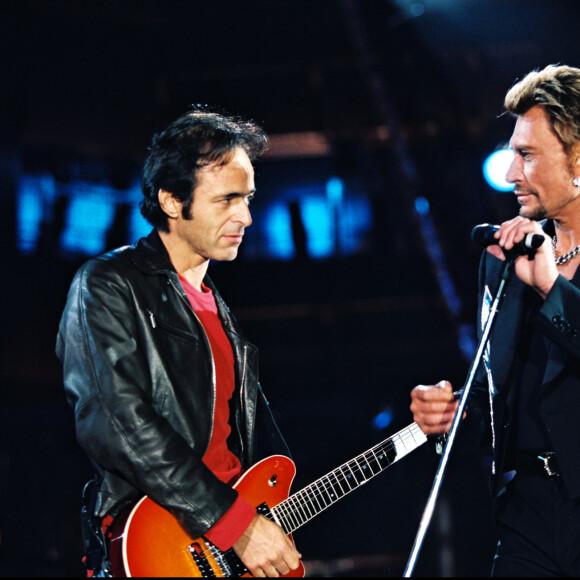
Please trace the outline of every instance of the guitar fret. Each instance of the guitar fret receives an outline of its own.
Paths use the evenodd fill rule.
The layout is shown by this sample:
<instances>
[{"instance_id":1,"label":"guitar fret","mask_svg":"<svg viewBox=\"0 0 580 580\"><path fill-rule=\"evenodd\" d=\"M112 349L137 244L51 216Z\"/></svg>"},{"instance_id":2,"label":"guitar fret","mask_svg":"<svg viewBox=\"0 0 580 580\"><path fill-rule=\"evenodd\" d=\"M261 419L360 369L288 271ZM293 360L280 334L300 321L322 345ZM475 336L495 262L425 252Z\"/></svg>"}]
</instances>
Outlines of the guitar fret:
<instances>
[{"instance_id":1,"label":"guitar fret","mask_svg":"<svg viewBox=\"0 0 580 580\"><path fill-rule=\"evenodd\" d=\"M325 486L320 487L324 482L323 480L319 480L316 484L316 485L319 490L319 496L325 503L325 508L328 505L332 505L333 501L331 494L330 494ZM325 495L323 494L326 494L326 499L325 501ZM328 501L328 504L326 504L326 500L327 501Z\"/></svg>"},{"instance_id":2,"label":"guitar fret","mask_svg":"<svg viewBox=\"0 0 580 580\"><path fill-rule=\"evenodd\" d=\"M378 467L378 472L380 472L383 468L379 459L379 458L375 452L374 448L370 450L372 454L375 462L377 463Z\"/></svg>"},{"instance_id":3,"label":"guitar fret","mask_svg":"<svg viewBox=\"0 0 580 580\"><path fill-rule=\"evenodd\" d=\"M343 487L340 481L339 476L340 471L336 470L329 474L328 481L334 493L335 499L333 497L333 502L334 502L343 497L347 492Z\"/></svg>"},{"instance_id":4,"label":"guitar fret","mask_svg":"<svg viewBox=\"0 0 580 580\"><path fill-rule=\"evenodd\" d=\"M373 470L371 465L366 456L366 454L365 454L361 457L363 457L366 464L366 465L367 466L363 465L363 473L364 473L368 465L371 475L366 479L368 479L372 478L375 474Z\"/></svg>"},{"instance_id":5,"label":"guitar fret","mask_svg":"<svg viewBox=\"0 0 580 580\"><path fill-rule=\"evenodd\" d=\"M288 533L291 529L295 529L298 527L293 519L291 512L288 509L288 499L281 503L276 506L278 509L278 507L284 511L284 517L280 519L286 524L282 526Z\"/></svg>"},{"instance_id":6,"label":"guitar fret","mask_svg":"<svg viewBox=\"0 0 580 580\"><path fill-rule=\"evenodd\" d=\"M389 451L394 456L392 445L389 449L385 449L385 447L381 446L378 451L377 459L383 470L390 466L393 462L389 455Z\"/></svg>"},{"instance_id":7,"label":"guitar fret","mask_svg":"<svg viewBox=\"0 0 580 580\"><path fill-rule=\"evenodd\" d=\"M353 463L356 470L354 471L358 474L357 485L361 485L369 480L373 475L367 475L366 471L367 467L362 460L364 459L361 455L354 460L350 462L351 466ZM355 478L356 480L356 474Z\"/></svg>"},{"instance_id":8,"label":"guitar fret","mask_svg":"<svg viewBox=\"0 0 580 580\"><path fill-rule=\"evenodd\" d=\"M358 457L356 460L352 460L348 462L348 466L353 475L355 483L355 487L357 487L362 483L366 482L366 478L364 472L360 463L360 459Z\"/></svg>"},{"instance_id":9,"label":"guitar fret","mask_svg":"<svg viewBox=\"0 0 580 580\"><path fill-rule=\"evenodd\" d=\"M296 498L292 497L289 502L289 506L290 508L289 513L296 529L298 527L303 523L302 521L299 513L297 512L295 503L295 499Z\"/></svg>"},{"instance_id":10,"label":"guitar fret","mask_svg":"<svg viewBox=\"0 0 580 580\"><path fill-rule=\"evenodd\" d=\"M286 533L289 533L289 527L287 519L285 513L284 514L285 509L284 502L282 502L271 509L271 512L275 521L279 524Z\"/></svg>"},{"instance_id":11,"label":"guitar fret","mask_svg":"<svg viewBox=\"0 0 580 580\"><path fill-rule=\"evenodd\" d=\"M364 473L361 466L360 461L360 457L355 460L350 460L347 464L353 476L357 487L360 483L364 478Z\"/></svg>"},{"instance_id":12,"label":"guitar fret","mask_svg":"<svg viewBox=\"0 0 580 580\"><path fill-rule=\"evenodd\" d=\"M271 510L276 516L286 533L291 533L307 521L355 489L369 480L425 442L426 437L415 422L409 426L362 454L347 462L286 499Z\"/></svg>"},{"instance_id":13,"label":"guitar fret","mask_svg":"<svg viewBox=\"0 0 580 580\"><path fill-rule=\"evenodd\" d=\"M297 492L299 493L295 494L295 498L294 502L296 506L297 510L298 513L303 520L304 522L308 520L309 519L305 509L305 506L303 502L299 502L295 501L299 498L301 492Z\"/></svg>"},{"instance_id":14,"label":"guitar fret","mask_svg":"<svg viewBox=\"0 0 580 580\"><path fill-rule=\"evenodd\" d=\"M295 517L300 526L304 522L303 517L305 515L300 513L300 507L296 502L296 493L293 497L288 499L292 500L290 502L292 506L292 512Z\"/></svg>"},{"instance_id":15,"label":"guitar fret","mask_svg":"<svg viewBox=\"0 0 580 580\"><path fill-rule=\"evenodd\" d=\"M313 508L315 509L316 513L320 513L326 506L322 506L319 501L319 497L322 499L320 495L317 494L317 492L316 488L312 485L307 489L311 489L312 493L312 495L311 496L314 501L312 502ZM314 506L314 502L315 500L316 504Z\"/></svg>"},{"instance_id":16,"label":"guitar fret","mask_svg":"<svg viewBox=\"0 0 580 580\"><path fill-rule=\"evenodd\" d=\"M333 472L333 473L335 477L335 480L338 485L340 490L343 494L338 497L341 497L345 495L350 489L350 488L346 491L341 482L341 479L347 486L349 485L345 475L343 471L344 466ZM337 491L337 495L339 495L338 493Z\"/></svg>"},{"instance_id":17,"label":"guitar fret","mask_svg":"<svg viewBox=\"0 0 580 580\"><path fill-rule=\"evenodd\" d=\"M377 461L372 449L366 453L364 454L365 460L366 461L373 476L379 473L381 469L380 470L380 465ZM373 464L370 462L373 462L375 466L373 470Z\"/></svg>"},{"instance_id":18,"label":"guitar fret","mask_svg":"<svg viewBox=\"0 0 580 580\"><path fill-rule=\"evenodd\" d=\"M356 478L356 476L354 472L350 466L350 463L347 463L346 466L350 471L354 480L358 487L358 482ZM350 487L350 476L347 476L347 484L348 482ZM351 489L355 489L353 488L351 487Z\"/></svg>"},{"instance_id":19,"label":"guitar fret","mask_svg":"<svg viewBox=\"0 0 580 580\"><path fill-rule=\"evenodd\" d=\"M310 486L307 488L308 492L308 502L310 507L312 511L313 516L318 514L323 509L318 500L313 488Z\"/></svg>"},{"instance_id":20,"label":"guitar fret","mask_svg":"<svg viewBox=\"0 0 580 580\"><path fill-rule=\"evenodd\" d=\"M305 510L307 513L307 519L311 519L315 514L312 513L310 509L311 505L310 498L307 494L303 493L308 489L304 490L300 491L302 492L298 492L303 501L302 505L304 506Z\"/></svg>"}]
</instances>

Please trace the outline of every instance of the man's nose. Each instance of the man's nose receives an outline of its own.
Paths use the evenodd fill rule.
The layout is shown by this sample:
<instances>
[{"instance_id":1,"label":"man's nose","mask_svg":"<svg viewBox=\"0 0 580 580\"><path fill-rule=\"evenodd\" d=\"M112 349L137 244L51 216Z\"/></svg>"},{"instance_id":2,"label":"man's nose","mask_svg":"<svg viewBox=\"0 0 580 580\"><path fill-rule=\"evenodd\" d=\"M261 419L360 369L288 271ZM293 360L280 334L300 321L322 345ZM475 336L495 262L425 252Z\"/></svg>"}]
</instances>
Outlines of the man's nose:
<instances>
[{"instance_id":1,"label":"man's nose","mask_svg":"<svg viewBox=\"0 0 580 580\"><path fill-rule=\"evenodd\" d=\"M506 181L510 183L514 183L522 179L522 175L523 175L521 162L515 155L508 169L505 177Z\"/></svg>"},{"instance_id":2,"label":"man's nose","mask_svg":"<svg viewBox=\"0 0 580 580\"><path fill-rule=\"evenodd\" d=\"M248 204L244 201L240 203L236 209L236 212L234 216L234 221L241 223L245 227L249 227L252 223L252 219L250 209Z\"/></svg>"}]
</instances>

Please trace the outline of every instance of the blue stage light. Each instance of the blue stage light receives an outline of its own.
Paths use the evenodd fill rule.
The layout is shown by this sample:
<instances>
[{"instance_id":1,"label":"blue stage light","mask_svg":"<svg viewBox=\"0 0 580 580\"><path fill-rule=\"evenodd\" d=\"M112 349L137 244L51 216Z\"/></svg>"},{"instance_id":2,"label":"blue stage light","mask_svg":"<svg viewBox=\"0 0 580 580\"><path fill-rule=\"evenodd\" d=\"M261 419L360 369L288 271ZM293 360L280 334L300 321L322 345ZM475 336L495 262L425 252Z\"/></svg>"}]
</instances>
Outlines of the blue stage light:
<instances>
[{"instance_id":1,"label":"blue stage light","mask_svg":"<svg viewBox=\"0 0 580 580\"><path fill-rule=\"evenodd\" d=\"M374 427L379 430L385 429L391 424L394 417L394 414L391 408L387 408L382 411L376 415L373 421Z\"/></svg>"},{"instance_id":2,"label":"blue stage light","mask_svg":"<svg viewBox=\"0 0 580 580\"><path fill-rule=\"evenodd\" d=\"M430 205L427 199L423 197L417 197L414 202L417 213L422 216L427 216L430 212Z\"/></svg>"},{"instance_id":3,"label":"blue stage light","mask_svg":"<svg viewBox=\"0 0 580 580\"><path fill-rule=\"evenodd\" d=\"M505 178L513 159L513 151L510 149L501 149L494 152L488 156L483 165L483 174L488 184L495 190L504 192L513 190L513 184L506 181Z\"/></svg>"}]
</instances>

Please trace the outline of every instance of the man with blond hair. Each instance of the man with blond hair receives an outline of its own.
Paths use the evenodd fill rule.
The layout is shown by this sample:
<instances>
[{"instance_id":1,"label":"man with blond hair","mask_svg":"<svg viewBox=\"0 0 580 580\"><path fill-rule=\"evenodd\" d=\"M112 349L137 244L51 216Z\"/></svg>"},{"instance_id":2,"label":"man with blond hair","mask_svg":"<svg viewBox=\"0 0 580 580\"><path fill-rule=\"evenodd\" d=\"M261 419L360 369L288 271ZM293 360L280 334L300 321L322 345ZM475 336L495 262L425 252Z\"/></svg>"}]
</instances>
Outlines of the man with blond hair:
<instances>
[{"instance_id":1,"label":"man with blond hair","mask_svg":"<svg viewBox=\"0 0 580 580\"><path fill-rule=\"evenodd\" d=\"M529 233L542 235L546 240L532 256L521 255L515 259L514 272L507 283L501 308L491 333L488 350L469 395L457 439L458 450L493 445L494 464L492 484L499 541L492 570L492 576L580 576L580 423L577 410L580 406L580 190L580 68L551 65L528 74L510 89L505 98L505 110L516 119L510 145L515 155L505 178L512 183L520 208L518 216L501 224L495 235L497 243L486 248L480 263L479 321L482 328L497 286L505 255ZM416 421L427 436L443 436L450 429L457 406L457 396L448 380L432 385L419 385L411 391L411 409Z\"/></svg>"}]
</instances>

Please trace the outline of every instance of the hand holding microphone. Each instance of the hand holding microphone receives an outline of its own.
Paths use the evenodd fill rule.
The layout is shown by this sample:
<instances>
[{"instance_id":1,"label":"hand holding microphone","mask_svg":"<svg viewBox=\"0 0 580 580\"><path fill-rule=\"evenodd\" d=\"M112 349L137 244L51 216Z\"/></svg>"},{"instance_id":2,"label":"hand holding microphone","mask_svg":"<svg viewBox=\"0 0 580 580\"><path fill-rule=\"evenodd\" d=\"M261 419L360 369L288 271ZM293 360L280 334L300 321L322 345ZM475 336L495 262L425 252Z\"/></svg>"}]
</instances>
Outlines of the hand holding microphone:
<instances>
[{"instance_id":1,"label":"hand holding microphone","mask_svg":"<svg viewBox=\"0 0 580 580\"><path fill-rule=\"evenodd\" d=\"M474 227L471 234L472 240L478 244L486 247L498 244L499 240L494 237L495 233L499 230L499 225L482 224ZM513 250L519 255L527 255L532 257L537 249L542 245L545 239L542 235L534 233L527 233L522 241L515 243Z\"/></svg>"},{"instance_id":2,"label":"hand holding microphone","mask_svg":"<svg viewBox=\"0 0 580 580\"><path fill-rule=\"evenodd\" d=\"M484 224L475 227L472 231L472 239L478 244L489 247L488 251L498 259L505 259L515 262L515 272L519 279L533 288L545 300L559 275L551 248L539 250L547 237L538 232L538 223L533 224L529 219L519 216L501 226ZM508 250L499 244L499 238L494 237L495 233L502 229L502 239L507 240L506 244L512 247ZM513 242L514 238L523 233L523 238L518 242ZM527 256L527 260L518 260L522 256ZM536 229L530 233L530 229Z\"/></svg>"}]
</instances>

